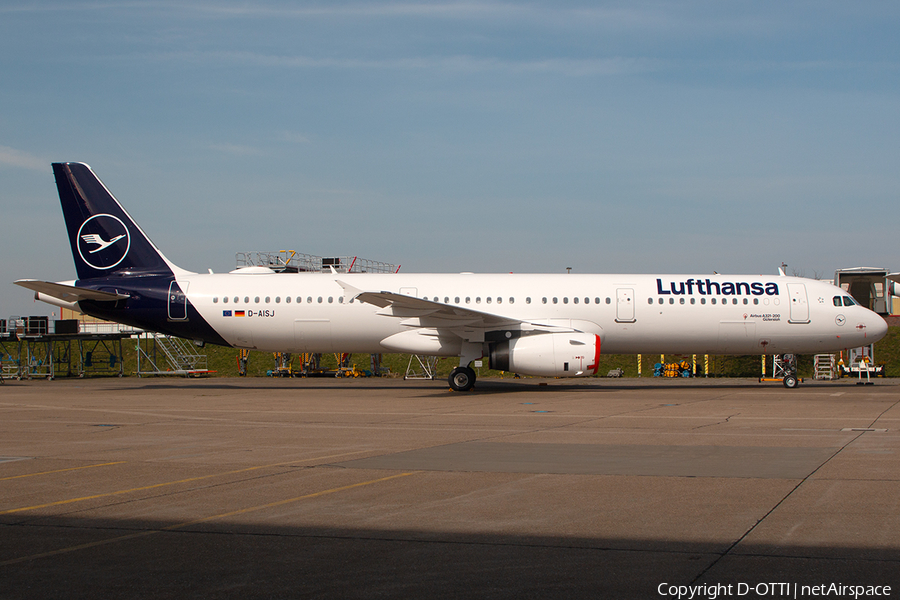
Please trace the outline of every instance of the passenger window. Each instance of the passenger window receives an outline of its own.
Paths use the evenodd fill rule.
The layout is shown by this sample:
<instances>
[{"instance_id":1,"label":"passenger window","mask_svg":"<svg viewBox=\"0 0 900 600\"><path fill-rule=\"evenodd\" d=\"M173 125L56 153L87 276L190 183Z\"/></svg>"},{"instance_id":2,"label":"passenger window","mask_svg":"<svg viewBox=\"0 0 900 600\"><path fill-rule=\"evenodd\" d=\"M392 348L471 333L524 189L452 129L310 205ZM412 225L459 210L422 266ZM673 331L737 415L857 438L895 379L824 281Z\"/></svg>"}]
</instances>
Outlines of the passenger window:
<instances>
[{"instance_id":1,"label":"passenger window","mask_svg":"<svg viewBox=\"0 0 900 600\"><path fill-rule=\"evenodd\" d=\"M563 303L566 304L568 304L569 300L568 297L564 297L563 299Z\"/></svg>"},{"instance_id":2,"label":"passenger window","mask_svg":"<svg viewBox=\"0 0 900 600\"><path fill-rule=\"evenodd\" d=\"M492 298L490 297L486 297L486 303L491 304L492 302Z\"/></svg>"},{"instance_id":3,"label":"passenger window","mask_svg":"<svg viewBox=\"0 0 900 600\"><path fill-rule=\"evenodd\" d=\"M754 305L758 305L759 304L759 300L758 298L754 298L753 301Z\"/></svg>"},{"instance_id":4,"label":"passenger window","mask_svg":"<svg viewBox=\"0 0 900 600\"><path fill-rule=\"evenodd\" d=\"M679 299L681 305L685 304L685 300L683 297Z\"/></svg>"},{"instance_id":5,"label":"passenger window","mask_svg":"<svg viewBox=\"0 0 900 600\"><path fill-rule=\"evenodd\" d=\"M714 305L716 304L716 298L711 298L711 304Z\"/></svg>"},{"instance_id":6,"label":"passenger window","mask_svg":"<svg viewBox=\"0 0 900 600\"><path fill-rule=\"evenodd\" d=\"M701 305L705 305L706 303L706 298L701 298Z\"/></svg>"},{"instance_id":7,"label":"passenger window","mask_svg":"<svg viewBox=\"0 0 900 600\"><path fill-rule=\"evenodd\" d=\"M318 297L317 299L318 303L322 303L323 301L323 297Z\"/></svg>"},{"instance_id":8,"label":"passenger window","mask_svg":"<svg viewBox=\"0 0 900 600\"><path fill-rule=\"evenodd\" d=\"M455 297L454 302L457 304L461 303L460 302L460 297Z\"/></svg>"},{"instance_id":9,"label":"passenger window","mask_svg":"<svg viewBox=\"0 0 900 600\"><path fill-rule=\"evenodd\" d=\"M651 297L652 298L648 298L648 304L652 305L653 303L653 298ZM610 300L608 297L607 299L607 304L611 303L610 302Z\"/></svg>"},{"instance_id":10,"label":"passenger window","mask_svg":"<svg viewBox=\"0 0 900 600\"><path fill-rule=\"evenodd\" d=\"M747 298L743 298L743 304L746 305L750 302L748 300Z\"/></svg>"},{"instance_id":11,"label":"passenger window","mask_svg":"<svg viewBox=\"0 0 900 600\"><path fill-rule=\"evenodd\" d=\"M327 300L329 304L332 303L333 303L333 297L328 297L328 299ZM268 298L266 300L268 303Z\"/></svg>"},{"instance_id":12,"label":"passenger window","mask_svg":"<svg viewBox=\"0 0 900 600\"><path fill-rule=\"evenodd\" d=\"M579 303L579 299L578 297L574 297L573 300L574 304L578 304Z\"/></svg>"},{"instance_id":13,"label":"passenger window","mask_svg":"<svg viewBox=\"0 0 900 600\"><path fill-rule=\"evenodd\" d=\"M732 304L735 305L739 304L738 303L737 297L732 299Z\"/></svg>"},{"instance_id":14,"label":"passenger window","mask_svg":"<svg viewBox=\"0 0 900 600\"><path fill-rule=\"evenodd\" d=\"M239 301L239 297L234 297L233 300L234 303L238 303Z\"/></svg>"},{"instance_id":15,"label":"passenger window","mask_svg":"<svg viewBox=\"0 0 900 600\"><path fill-rule=\"evenodd\" d=\"M265 303L270 303L270 297L266 296L268 297L265 297Z\"/></svg>"},{"instance_id":16,"label":"passenger window","mask_svg":"<svg viewBox=\"0 0 900 600\"><path fill-rule=\"evenodd\" d=\"M669 304L672 305L675 303L675 299L670 297L669 300Z\"/></svg>"},{"instance_id":17,"label":"passenger window","mask_svg":"<svg viewBox=\"0 0 900 600\"><path fill-rule=\"evenodd\" d=\"M552 301L553 303L554 304L558 304L558 299L557 297L553 297Z\"/></svg>"},{"instance_id":18,"label":"passenger window","mask_svg":"<svg viewBox=\"0 0 900 600\"><path fill-rule=\"evenodd\" d=\"M343 304L344 297L343 296L339 296L341 297L338 297L338 302L339 304ZM276 303L277 301L278 300L276 296Z\"/></svg>"},{"instance_id":19,"label":"passenger window","mask_svg":"<svg viewBox=\"0 0 900 600\"><path fill-rule=\"evenodd\" d=\"M445 304L449 304L449 297L444 297L444 302Z\"/></svg>"},{"instance_id":20,"label":"passenger window","mask_svg":"<svg viewBox=\"0 0 900 600\"><path fill-rule=\"evenodd\" d=\"M696 304L696 298L692 297L691 296L690 302L692 305Z\"/></svg>"},{"instance_id":21,"label":"passenger window","mask_svg":"<svg viewBox=\"0 0 900 600\"><path fill-rule=\"evenodd\" d=\"M481 297L476 297L475 302L477 303L475 304L480 304L481 300Z\"/></svg>"},{"instance_id":22,"label":"passenger window","mask_svg":"<svg viewBox=\"0 0 900 600\"><path fill-rule=\"evenodd\" d=\"M307 297L307 303L311 303L313 302L313 298L311 297Z\"/></svg>"},{"instance_id":23,"label":"passenger window","mask_svg":"<svg viewBox=\"0 0 900 600\"><path fill-rule=\"evenodd\" d=\"M218 303L218 297L214 297L213 300L213 304Z\"/></svg>"},{"instance_id":24,"label":"passenger window","mask_svg":"<svg viewBox=\"0 0 900 600\"><path fill-rule=\"evenodd\" d=\"M465 303L468 304L469 304L471 300L470 297L466 297L465 299Z\"/></svg>"},{"instance_id":25,"label":"passenger window","mask_svg":"<svg viewBox=\"0 0 900 600\"><path fill-rule=\"evenodd\" d=\"M244 303L247 304L249 303L249 297L245 297L244 299Z\"/></svg>"},{"instance_id":26,"label":"passenger window","mask_svg":"<svg viewBox=\"0 0 900 600\"><path fill-rule=\"evenodd\" d=\"M280 303L281 299L280 296L276 296L275 299L275 303Z\"/></svg>"},{"instance_id":27,"label":"passenger window","mask_svg":"<svg viewBox=\"0 0 900 600\"><path fill-rule=\"evenodd\" d=\"M286 303L291 303L291 297L286 297L285 300Z\"/></svg>"},{"instance_id":28,"label":"passenger window","mask_svg":"<svg viewBox=\"0 0 900 600\"><path fill-rule=\"evenodd\" d=\"M224 295L222 299L223 303L228 303L229 300L228 297L224 297Z\"/></svg>"},{"instance_id":29,"label":"passenger window","mask_svg":"<svg viewBox=\"0 0 900 600\"><path fill-rule=\"evenodd\" d=\"M664 303L664 299L662 298L658 298L658 304L660 304L660 305Z\"/></svg>"},{"instance_id":30,"label":"passenger window","mask_svg":"<svg viewBox=\"0 0 900 600\"><path fill-rule=\"evenodd\" d=\"M531 302L531 297L526 297L526 304L530 304Z\"/></svg>"},{"instance_id":31,"label":"passenger window","mask_svg":"<svg viewBox=\"0 0 900 600\"><path fill-rule=\"evenodd\" d=\"M509 299L509 303L512 304L513 304L515 300L514 297L510 297Z\"/></svg>"},{"instance_id":32,"label":"passenger window","mask_svg":"<svg viewBox=\"0 0 900 600\"><path fill-rule=\"evenodd\" d=\"M497 303L500 304L502 303L502 297L497 297Z\"/></svg>"},{"instance_id":33,"label":"passenger window","mask_svg":"<svg viewBox=\"0 0 900 600\"><path fill-rule=\"evenodd\" d=\"M542 299L542 303L545 304L547 304L548 301L546 297L543 297Z\"/></svg>"}]
</instances>

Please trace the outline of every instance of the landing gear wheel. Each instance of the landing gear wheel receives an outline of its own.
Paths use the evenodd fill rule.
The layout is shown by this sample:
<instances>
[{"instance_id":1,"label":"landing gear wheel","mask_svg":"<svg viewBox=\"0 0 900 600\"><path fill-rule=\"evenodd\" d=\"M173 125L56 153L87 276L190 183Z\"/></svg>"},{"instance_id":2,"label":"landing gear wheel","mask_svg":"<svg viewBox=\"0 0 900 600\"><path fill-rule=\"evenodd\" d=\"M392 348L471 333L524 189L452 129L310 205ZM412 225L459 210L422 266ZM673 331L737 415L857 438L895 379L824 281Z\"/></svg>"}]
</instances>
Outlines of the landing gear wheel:
<instances>
[{"instance_id":1,"label":"landing gear wheel","mask_svg":"<svg viewBox=\"0 0 900 600\"><path fill-rule=\"evenodd\" d=\"M783 379L783 384L785 388L789 389L793 389L799 386L799 382L796 376L792 375L786 375Z\"/></svg>"},{"instance_id":2,"label":"landing gear wheel","mask_svg":"<svg viewBox=\"0 0 900 600\"><path fill-rule=\"evenodd\" d=\"M449 385L453 391L469 391L474 386L476 377L474 370L468 367L456 367L451 373L449 377Z\"/></svg>"}]
</instances>

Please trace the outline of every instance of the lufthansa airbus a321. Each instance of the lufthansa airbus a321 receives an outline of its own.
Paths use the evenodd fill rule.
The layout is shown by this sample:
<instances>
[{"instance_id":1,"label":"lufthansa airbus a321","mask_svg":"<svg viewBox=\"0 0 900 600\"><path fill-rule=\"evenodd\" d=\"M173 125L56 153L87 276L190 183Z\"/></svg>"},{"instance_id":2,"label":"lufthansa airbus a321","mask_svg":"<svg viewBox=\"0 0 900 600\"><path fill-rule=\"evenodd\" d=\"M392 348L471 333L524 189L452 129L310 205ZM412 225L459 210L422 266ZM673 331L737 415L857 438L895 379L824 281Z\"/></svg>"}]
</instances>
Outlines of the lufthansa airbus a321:
<instances>
[{"instance_id":1,"label":"lufthansa airbus a321","mask_svg":"<svg viewBox=\"0 0 900 600\"><path fill-rule=\"evenodd\" d=\"M181 269L165 258L85 163L53 163L53 167L78 279L59 283L27 279L15 283L34 291L37 299L101 318L156 332L230 347L277 352L398 352L449 357L458 356L461 362L448 378L452 390L471 390L476 378L471 362L487 356L493 369L546 377L586 377L597 373L600 353L633 354L793 354L831 352L877 342L888 332L885 320L830 283L796 277L751 275L527 274L465 274L278 273L265 267L245 267L226 274L199 274ZM784 377L784 386L797 386L796 372Z\"/></svg>"}]
</instances>

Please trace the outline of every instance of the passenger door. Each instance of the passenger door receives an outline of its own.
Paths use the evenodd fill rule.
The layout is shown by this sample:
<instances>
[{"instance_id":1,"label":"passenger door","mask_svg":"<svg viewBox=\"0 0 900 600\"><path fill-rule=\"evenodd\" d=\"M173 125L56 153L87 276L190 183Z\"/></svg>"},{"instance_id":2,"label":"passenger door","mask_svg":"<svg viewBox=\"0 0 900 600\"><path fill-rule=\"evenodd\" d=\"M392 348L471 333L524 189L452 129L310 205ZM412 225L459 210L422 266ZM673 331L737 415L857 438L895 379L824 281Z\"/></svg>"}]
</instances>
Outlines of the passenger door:
<instances>
[{"instance_id":1,"label":"passenger door","mask_svg":"<svg viewBox=\"0 0 900 600\"><path fill-rule=\"evenodd\" d=\"M790 283L787 285L789 294L790 308L790 314L789 323L809 323L809 308L805 284L799 283Z\"/></svg>"},{"instance_id":2,"label":"passenger door","mask_svg":"<svg viewBox=\"0 0 900 600\"><path fill-rule=\"evenodd\" d=\"M168 292L168 320L173 321L185 321L188 319L187 312L187 297L186 293L189 284L186 282L183 283L184 289L182 289L176 281L171 281Z\"/></svg>"}]
</instances>

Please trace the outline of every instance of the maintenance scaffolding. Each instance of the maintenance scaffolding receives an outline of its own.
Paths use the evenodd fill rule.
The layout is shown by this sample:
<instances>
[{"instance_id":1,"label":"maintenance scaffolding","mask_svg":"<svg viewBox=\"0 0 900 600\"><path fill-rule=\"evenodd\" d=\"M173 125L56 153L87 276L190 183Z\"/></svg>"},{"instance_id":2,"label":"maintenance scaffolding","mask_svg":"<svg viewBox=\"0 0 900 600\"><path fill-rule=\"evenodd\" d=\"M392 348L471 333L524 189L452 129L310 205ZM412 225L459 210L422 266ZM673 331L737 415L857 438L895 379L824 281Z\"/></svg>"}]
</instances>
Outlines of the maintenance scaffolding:
<instances>
[{"instance_id":1,"label":"maintenance scaffolding","mask_svg":"<svg viewBox=\"0 0 900 600\"><path fill-rule=\"evenodd\" d=\"M25 379L44 378L52 380L59 376L83 376L100 374L124 376L123 351L122 340L132 336L131 332L99 334L89 333L58 333L43 331L39 333L30 333L13 330L0 333L0 377L7 379Z\"/></svg>"},{"instance_id":2,"label":"maintenance scaffolding","mask_svg":"<svg viewBox=\"0 0 900 600\"><path fill-rule=\"evenodd\" d=\"M290 273L308 273L329 272L333 269L339 273L394 273L399 270L399 266L388 263L361 258L354 256L324 257L301 253L291 250L281 251L263 251L241 252L236 253L235 261L237 269L249 267L267 267L277 272Z\"/></svg>"}]
</instances>

